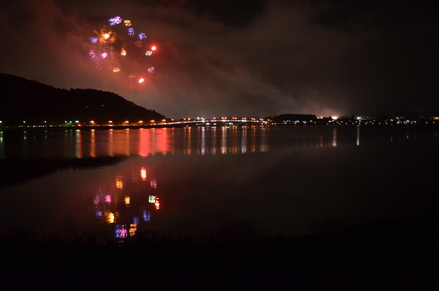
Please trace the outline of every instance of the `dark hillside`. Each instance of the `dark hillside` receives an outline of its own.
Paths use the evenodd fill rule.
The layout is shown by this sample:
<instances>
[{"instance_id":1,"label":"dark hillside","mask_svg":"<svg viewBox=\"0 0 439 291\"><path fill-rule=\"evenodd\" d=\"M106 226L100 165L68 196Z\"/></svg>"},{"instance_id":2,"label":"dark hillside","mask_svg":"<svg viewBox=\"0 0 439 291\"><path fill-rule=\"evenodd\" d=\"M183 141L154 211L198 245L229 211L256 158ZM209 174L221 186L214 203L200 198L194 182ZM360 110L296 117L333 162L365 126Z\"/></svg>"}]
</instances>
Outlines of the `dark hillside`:
<instances>
[{"instance_id":1,"label":"dark hillside","mask_svg":"<svg viewBox=\"0 0 439 291\"><path fill-rule=\"evenodd\" d=\"M61 123L67 120L78 120L81 122L87 122L91 120L98 122L104 122L111 120L118 123L127 120L134 122L140 120L148 121L152 119L160 120L166 117L152 110L146 109L131 102L116 94L92 89L69 89L71 90L60 89L16 76L4 74L0 74L0 119L5 124L16 124L20 123L24 120L28 123L41 123L46 120L49 123Z\"/></svg>"}]
</instances>

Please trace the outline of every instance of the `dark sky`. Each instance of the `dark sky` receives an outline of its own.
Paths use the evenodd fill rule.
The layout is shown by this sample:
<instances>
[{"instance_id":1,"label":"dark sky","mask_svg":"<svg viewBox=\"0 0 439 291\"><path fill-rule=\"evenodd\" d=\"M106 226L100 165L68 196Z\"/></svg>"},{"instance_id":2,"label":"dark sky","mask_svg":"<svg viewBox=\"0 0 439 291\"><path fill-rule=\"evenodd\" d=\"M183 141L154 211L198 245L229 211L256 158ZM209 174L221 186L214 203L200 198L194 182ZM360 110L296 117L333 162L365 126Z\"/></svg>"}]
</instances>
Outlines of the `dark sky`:
<instances>
[{"instance_id":1,"label":"dark sky","mask_svg":"<svg viewBox=\"0 0 439 291\"><path fill-rule=\"evenodd\" d=\"M155 110L169 117L257 116L261 117L286 113L308 113L320 115L346 115L379 112L439 110L439 1L313 0L290 1L246 0L205 1L201 0L149 1L133 0L115 1L37 0L21 1L3 0L0 4L0 72L13 74L60 88L91 88L114 92L144 107ZM136 36L127 36L128 27L122 23L111 27L107 20L116 16L131 21ZM137 34L143 31L148 37L138 43ZM153 45L158 46L151 56L144 55ZM97 44L91 43L90 37L98 37ZM102 33L109 33L110 37L105 40ZM147 73L150 67L154 67L154 73ZM139 78L146 79L142 84L137 83ZM126 51L127 56L121 56L122 49ZM119 68L120 72L114 73L113 68Z\"/></svg>"}]
</instances>

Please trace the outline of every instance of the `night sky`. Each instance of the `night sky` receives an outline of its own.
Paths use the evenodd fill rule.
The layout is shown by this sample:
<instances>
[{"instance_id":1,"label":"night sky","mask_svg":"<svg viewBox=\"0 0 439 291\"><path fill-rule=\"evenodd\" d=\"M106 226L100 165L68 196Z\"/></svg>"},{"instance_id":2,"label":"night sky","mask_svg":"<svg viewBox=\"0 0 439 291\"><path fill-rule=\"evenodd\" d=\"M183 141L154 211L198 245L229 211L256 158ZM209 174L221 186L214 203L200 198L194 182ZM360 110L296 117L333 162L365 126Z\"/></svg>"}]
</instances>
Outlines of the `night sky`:
<instances>
[{"instance_id":1,"label":"night sky","mask_svg":"<svg viewBox=\"0 0 439 291\"><path fill-rule=\"evenodd\" d=\"M319 115L345 115L370 113L439 110L439 1L317 0L288 1L238 0L208 1L199 0L151 1L132 0L116 1L31 0L27 1L2 0L0 4L0 72L19 76L60 88L90 88L114 92L129 100L170 117L256 116L263 117L285 113L307 113ZM117 16L131 21L136 34L130 38L123 23L111 26L108 20ZM153 44L158 47L149 57L144 54ZM137 44L139 32L144 32L148 37ZM91 37L98 37L98 44L91 43ZM111 33L107 41L102 36L104 32ZM138 78L145 78L143 83L138 83ZM120 55L124 48L127 56ZM154 73L147 73L152 66Z\"/></svg>"}]
</instances>

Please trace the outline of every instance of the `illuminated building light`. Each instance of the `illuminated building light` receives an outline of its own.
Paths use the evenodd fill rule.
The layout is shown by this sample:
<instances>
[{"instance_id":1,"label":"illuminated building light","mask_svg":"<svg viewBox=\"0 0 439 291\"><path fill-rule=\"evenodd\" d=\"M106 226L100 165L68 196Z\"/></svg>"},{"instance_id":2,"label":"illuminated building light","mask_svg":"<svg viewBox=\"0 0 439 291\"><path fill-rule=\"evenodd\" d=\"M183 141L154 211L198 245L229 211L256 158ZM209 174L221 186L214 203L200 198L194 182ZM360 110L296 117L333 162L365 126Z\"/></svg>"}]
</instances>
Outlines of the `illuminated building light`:
<instances>
[{"instance_id":1,"label":"illuminated building light","mask_svg":"<svg viewBox=\"0 0 439 291\"><path fill-rule=\"evenodd\" d=\"M124 198L124 201L126 205L130 205L130 196L126 195Z\"/></svg>"},{"instance_id":2,"label":"illuminated building light","mask_svg":"<svg viewBox=\"0 0 439 291\"><path fill-rule=\"evenodd\" d=\"M147 71L149 71L147 72L151 74L155 72L155 68L153 67L150 67L150 69L149 67Z\"/></svg>"},{"instance_id":3,"label":"illuminated building light","mask_svg":"<svg viewBox=\"0 0 439 291\"><path fill-rule=\"evenodd\" d=\"M135 32L134 33L134 28L129 28L128 31L128 36L134 36Z\"/></svg>"},{"instance_id":4,"label":"illuminated building light","mask_svg":"<svg viewBox=\"0 0 439 291\"><path fill-rule=\"evenodd\" d=\"M120 68L119 67L115 67L113 70L114 73L116 73L120 72Z\"/></svg>"},{"instance_id":5,"label":"illuminated building light","mask_svg":"<svg viewBox=\"0 0 439 291\"><path fill-rule=\"evenodd\" d=\"M91 37L90 39L90 43L94 44L97 43L98 39L97 37Z\"/></svg>"},{"instance_id":6,"label":"illuminated building light","mask_svg":"<svg viewBox=\"0 0 439 291\"><path fill-rule=\"evenodd\" d=\"M105 52L101 54L101 57L104 59L109 55Z\"/></svg>"},{"instance_id":7,"label":"illuminated building light","mask_svg":"<svg viewBox=\"0 0 439 291\"><path fill-rule=\"evenodd\" d=\"M155 203L156 201L156 196L152 195L149 195L148 200L149 203Z\"/></svg>"},{"instance_id":8,"label":"illuminated building light","mask_svg":"<svg viewBox=\"0 0 439 291\"><path fill-rule=\"evenodd\" d=\"M157 48L154 44L151 48L152 52L153 51L157 50Z\"/></svg>"},{"instance_id":9,"label":"illuminated building light","mask_svg":"<svg viewBox=\"0 0 439 291\"><path fill-rule=\"evenodd\" d=\"M125 26L130 27L132 24L133 23L129 20L124 20L123 22Z\"/></svg>"},{"instance_id":10,"label":"illuminated building light","mask_svg":"<svg viewBox=\"0 0 439 291\"><path fill-rule=\"evenodd\" d=\"M120 52L121 56L126 56L127 55L127 51L123 48L121 50L121 54Z\"/></svg>"},{"instance_id":11,"label":"illuminated building light","mask_svg":"<svg viewBox=\"0 0 439 291\"><path fill-rule=\"evenodd\" d=\"M102 35L104 39L108 39L110 36L110 34L106 33Z\"/></svg>"},{"instance_id":12,"label":"illuminated building light","mask_svg":"<svg viewBox=\"0 0 439 291\"><path fill-rule=\"evenodd\" d=\"M151 56L153 52L151 51L146 51L145 54L147 56Z\"/></svg>"},{"instance_id":13,"label":"illuminated building light","mask_svg":"<svg viewBox=\"0 0 439 291\"><path fill-rule=\"evenodd\" d=\"M109 194L105 195L105 202L107 203L111 203L112 199L111 200L111 195L107 195Z\"/></svg>"},{"instance_id":14,"label":"illuminated building light","mask_svg":"<svg viewBox=\"0 0 439 291\"><path fill-rule=\"evenodd\" d=\"M160 209L160 204L159 199L160 198L156 197L156 200L154 204L155 205L155 209L158 210Z\"/></svg>"},{"instance_id":15,"label":"illuminated building light","mask_svg":"<svg viewBox=\"0 0 439 291\"><path fill-rule=\"evenodd\" d=\"M143 78L139 78L138 81L139 85L140 84L144 83L145 79Z\"/></svg>"},{"instance_id":16,"label":"illuminated building light","mask_svg":"<svg viewBox=\"0 0 439 291\"><path fill-rule=\"evenodd\" d=\"M116 188L119 189L123 189L123 177L121 176L117 176L116 181Z\"/></svg>"},{"instance_id":17,"label":"illuminated building light","mask_svg":"<svg viewBox=\"0 0 439 291\"><path fill-rule=\"evenodd\" d=\"M140 169L140 174L142 181L146 181L147 175L146 169L143 167Z\"/></svg>"}]
</instances>

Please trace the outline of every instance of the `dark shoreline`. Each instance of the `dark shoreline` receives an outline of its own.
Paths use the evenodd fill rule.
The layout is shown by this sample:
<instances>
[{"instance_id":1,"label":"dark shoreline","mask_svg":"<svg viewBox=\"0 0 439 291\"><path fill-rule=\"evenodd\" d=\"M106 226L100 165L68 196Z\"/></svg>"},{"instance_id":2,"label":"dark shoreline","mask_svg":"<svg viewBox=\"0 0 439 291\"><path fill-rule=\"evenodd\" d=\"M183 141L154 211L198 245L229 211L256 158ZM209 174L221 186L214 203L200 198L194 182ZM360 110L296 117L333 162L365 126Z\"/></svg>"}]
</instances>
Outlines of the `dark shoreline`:
<instances>
[{"instance_id":1,"label":"dark shoreline","mask_svg":"<svg viewBox=\"0 0 439 291\"><path fill-rule=\"evenodd\" d=\"M58 234L39 239L26 232L17 232L1 236L2 259L7 270L3 273L5 290L25 290L29 288L43 290L117 290L128 288L132 290L382 290L437 290L439 283L438 244L439 216L426 216L407 218L393 221L360 225L338 232L298 237L275 236L255 239L249 237L200 240L186 236L172 237L156 234L146 233L122 245L97 243L91 234L75 235L69 237Z\"/></svg>"}]
</instances>

